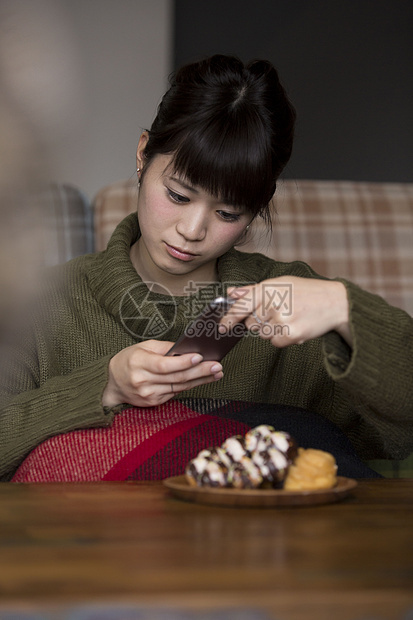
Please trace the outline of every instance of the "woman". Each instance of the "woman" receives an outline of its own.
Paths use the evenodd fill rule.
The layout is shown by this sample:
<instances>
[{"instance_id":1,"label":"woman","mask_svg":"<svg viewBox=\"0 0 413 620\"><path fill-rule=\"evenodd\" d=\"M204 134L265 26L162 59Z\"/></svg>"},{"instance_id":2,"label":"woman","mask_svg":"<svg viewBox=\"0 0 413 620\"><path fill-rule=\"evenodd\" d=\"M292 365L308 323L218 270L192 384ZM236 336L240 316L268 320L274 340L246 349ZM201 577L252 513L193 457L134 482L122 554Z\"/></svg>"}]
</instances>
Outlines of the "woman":
<instances>
[{"instance_id":1,"label":"woman","mask_svg":"<svg viewBox=\"0 0 413 620\"><path fill-rule=\"evenodd\" d=\"M76 259L60 269L60 280L51 282L42 302L42 320L13 357L3 390L8 398L0 423L4 446L0 472L7 480L26 454L46 438L77 429L110 426L125 404L140 408L158 406L174 398L228 399L252 403L289 405L316 412L342 429L363 458L403 458L412 450L412 318L347 281L322 279L303 263L280 264L260 254L246 254L235 250L256 216L269 220L269 207L279 176L291 154L295 114L272 64L260 60L246 66L233 57L216 56L180 69L163 99L152 127L141 135L137 150L137 171L140 185L137 213L127 217L117 228L105 252ZM175 357L165 355L197 311L219 294L228 294L236 301L220 327L221 331L242 320L250 330L220 364L190 353ZM289 308L282 304L282 290L289 292Z\"/></svg>"}]
</instances>

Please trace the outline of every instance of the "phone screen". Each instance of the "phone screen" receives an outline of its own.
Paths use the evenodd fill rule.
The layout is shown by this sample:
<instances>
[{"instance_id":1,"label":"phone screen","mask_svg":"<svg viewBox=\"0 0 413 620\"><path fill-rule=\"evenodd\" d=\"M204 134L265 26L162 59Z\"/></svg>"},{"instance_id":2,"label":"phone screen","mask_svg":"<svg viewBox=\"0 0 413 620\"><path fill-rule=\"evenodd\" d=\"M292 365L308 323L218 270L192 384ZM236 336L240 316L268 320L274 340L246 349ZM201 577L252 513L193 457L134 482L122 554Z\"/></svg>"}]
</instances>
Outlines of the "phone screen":
<instances>
[{"instance_id":1,"label":"phone screen","mask_svg":"<svg viewBox=\"0 0 413 620\"><path fill-rule=\"evenodd\" d=\"M246 326L242 323L237 323L232 330L222 334L218 333L218 328L220 320L228 311L235 300L231 300L223 297L218 297L214 301L207 305L201 314L191 323L186 328L184 333L165 355L180 355L186 353L198 353L202 355L205 361L221 361L224 356L233 348L246 332Z\"/></svg>"}]
</instances>

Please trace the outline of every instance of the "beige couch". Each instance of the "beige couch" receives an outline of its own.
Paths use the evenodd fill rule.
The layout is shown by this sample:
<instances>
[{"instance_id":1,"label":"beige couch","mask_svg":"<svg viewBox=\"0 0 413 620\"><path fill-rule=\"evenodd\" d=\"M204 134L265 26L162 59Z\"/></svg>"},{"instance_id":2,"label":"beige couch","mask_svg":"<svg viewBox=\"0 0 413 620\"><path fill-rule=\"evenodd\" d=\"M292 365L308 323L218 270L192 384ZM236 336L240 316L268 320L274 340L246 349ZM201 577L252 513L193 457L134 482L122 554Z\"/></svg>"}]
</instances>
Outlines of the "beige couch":
<instances>
[{"instance_id":1,"label":"beige couch","mask_svg":"<svg viewBox=\"0 0 413 620\"><path fill-rule=\"evenodd\" d=\"M288 180L279 183L274 204L276 211L273 217L273 235L269 235L258 219L251 240L240 249L247 251L259 251L280 261L302 260L310 264L318 273L330 277L342 276L355 282L364 288L383 297L392 304L402 308L413 315L413 184L386 184L343 181L294 181ZM122 181L102 189L93 200L94 235L96 251L104 249L117 223L125 216L136 209L137 195L136 181ZM402 462L373 462L374 467L386 475L395 476L413 476L413 456Z\"/></svg>"}]
</instances>

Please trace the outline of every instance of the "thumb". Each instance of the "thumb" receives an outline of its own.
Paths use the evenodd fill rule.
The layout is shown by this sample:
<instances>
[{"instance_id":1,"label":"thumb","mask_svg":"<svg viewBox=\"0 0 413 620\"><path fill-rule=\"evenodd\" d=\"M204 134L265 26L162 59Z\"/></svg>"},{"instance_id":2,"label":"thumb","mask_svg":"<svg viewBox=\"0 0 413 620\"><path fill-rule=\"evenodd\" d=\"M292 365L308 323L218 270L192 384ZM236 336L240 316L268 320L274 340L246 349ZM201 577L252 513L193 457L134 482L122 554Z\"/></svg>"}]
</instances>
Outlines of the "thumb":
<instances>
[{"instance_id":1,"label":"thumb","mask_svg":"<svg viewBox=\"0 0 413 620\"><path fill-rule=\"evenodd\" d=\"M147 341L138 344L139 347L160 355L165 355L175 343L171 341L147 340Z\"/></svg>"}]
</instances>

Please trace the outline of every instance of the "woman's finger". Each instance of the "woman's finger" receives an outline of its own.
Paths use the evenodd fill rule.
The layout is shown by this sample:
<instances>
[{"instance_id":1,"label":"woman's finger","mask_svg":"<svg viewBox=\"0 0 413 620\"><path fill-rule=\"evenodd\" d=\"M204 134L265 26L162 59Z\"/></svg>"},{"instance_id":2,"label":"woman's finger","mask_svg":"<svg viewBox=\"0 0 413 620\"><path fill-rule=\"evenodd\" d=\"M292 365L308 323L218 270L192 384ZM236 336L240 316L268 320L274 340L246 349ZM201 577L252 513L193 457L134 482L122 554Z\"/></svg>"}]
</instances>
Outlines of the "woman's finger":
<instances>
[{"instance_id":1,"label":"woman's finger","mask_svg":"<svg viewBox=\"0 0 413 620\"><path fill-rule=\"evenodd\" d=\"M156 377L156 381L168 384L172 383L176 384L185 383L195 380L202 380L219 375L222 376L222 365L217 362L204 362L196 366L182 371L179 370L174 372L159 374Z\"/></svg>"},{"instance_id":2,"label":"woman's finger","mask_svg":"<svg viewBox=\"0 0 413 620\"><path fill-rule=\"evenodd\" d=\"M133 346L137 347L135 351L138 357L143 350L147 354L145 360L145 369L156 374L172 373L179 370L183 371L199 364L203 361L203 357L198 353L189 353L177 356L170 356L166 355L175 342L150 340Z\"/></svg>"},{"instance_id":3,"label":"woman's finger","mask_svg":"<svg viewBox=\"0 0 413 620\"><path fill-rule=\"evenodd\" d=\"M257 295L253 294L256 287L255 285L250 287L245 287L234 289L228 289L228 294L231 299L235 299L235 301L220 322L219 329L219 333L224 333L234 327L234 325L243 321L257 308L255 301Z\"/></svg>"},{"instance_id":4,"label":"woman's finger","mask_svg":"<svg viewBox=\"0 0 413 620\"><path fill-rule=\"evenodd\" d=\"M221 379L224 373L219 373L215 376L211 375L207 377L202 377L184 382L176 383L172 383L173 387L173 394L176 394L199 386L208 384L213 383Z\"/></svg>"}]
</instances>

